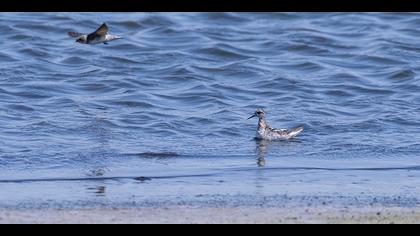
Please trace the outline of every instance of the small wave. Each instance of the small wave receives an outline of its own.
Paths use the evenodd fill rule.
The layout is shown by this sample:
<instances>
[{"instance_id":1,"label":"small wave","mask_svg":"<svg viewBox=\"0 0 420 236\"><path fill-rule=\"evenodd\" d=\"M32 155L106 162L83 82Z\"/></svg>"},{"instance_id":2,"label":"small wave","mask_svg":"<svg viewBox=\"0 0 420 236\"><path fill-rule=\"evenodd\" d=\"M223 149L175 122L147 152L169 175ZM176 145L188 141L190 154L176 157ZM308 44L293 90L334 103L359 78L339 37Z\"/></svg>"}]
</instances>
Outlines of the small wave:
<instances>
[{"instance_id":1,"label":"small wave","mask_svg":"<svg viewBox=\"0 0 420 236\"><path fill-rule=\"evenodd\" d=\"M313 62L298 62L296 63L283 65L279 65L283 68L293 70L298 70L312 72L320 71L326 68L320 64Z\"/></svg>"},{"instance_id":2,"label":"small wave","mask_svg":"<svg viewBox=\"0 0 420 236\"><path fill-rule=\"evenodd\" d=\"M250 57L240 54L230 51L222 49L215 47L205 47L207 48L196 49L191 52L193 53L197 53L199 54L206 55L206 57L211 57L214 59L219 59L228 60L226 59L233 60L243 60L248 58Z\"/></svg>"},{"instance_id":3,"label":"small wave","mask_svg":"<svg viewBox=\"0 0 420 236\"><path fill-rule=\"evenodd\" d=\"M350 97L354 96L354 95L344 90L329 90L324 93L329 96L340 97Z\"/></svg>"},{"instance_id":4,"label":"small wave","mask_svg":"<svg viewBox=\"0 0 420 236\"><path fill-rule=\"evenodd\" d=\"M361 94L370 95L374 95L372 94L381 95L390 95L395 93L395 91L386 89L383 89L379 87L376 88L368 87L360 85L347 85L346 88L346 90L354 91L357 95L363 95Z\"/></svg>"},{"instance_id":5,"label":"small wave","mask_svg":"<svg viewBox=\"0 0 420 236\"><path fill-rule=\"evenodd\" d=\"M60 61L60 64L67 64L80 65L84 65L89 63L90 62L86 59L78 56L71 56L69 57L68 57Z\"/></svg>"},{"instance_id":6,"label":"small wave","mask_svg":"<svg viewBox=\"0 0 420 236\"><path fill-rule=\"evenodd\" d=\"M12 105L7 105L6 107L13 110L19 111L30 112L34 112L32 111L36 110L28 106L20 104L14 104Z\"/></svg>"},{"instance_id":7,"label":"small wave","mask_svg":"<svg viewBox=\"0 0 420 236\"><path fill-rule=\"evenodd\" d=\"M7 40L13 40L11 41L21 42L23 41L32 39L33 37L29 35L17 34L13 35L12 35L8 37L7 36Z\"/></svg>"},{"instance_id":8,"label":"small wave","mask_svg":"<svg viewBox=\"0 0 420 236\"><path fill-rule=\"evenodd\" d=\"M152 104L153 103L138 101L120 100L114 101L116 100L111 100L107 101L103 101L106 103L112 105L129 107L133 108L148 109L156 107Z\"/></svg>"},{"instance_id":9,"label":"small wave","mask_svg":"<svg viewBox=\"0 0 420 236\"><path fill-rule=\"evenodd\" d=\"M0 52L0 61L3 62L14 62L18 60L14 58L10 55L9 54Z\"/></svg>"},{"instance_id":10,"label":"small wave","mask_svg":"<svg viewBox=\"0 0 420 236\"><path fill-rule=\"evenodd\" d=\"M226 22L235 23L242 23L250 21L252 19L248 19L245 15L232 13L213 12L211 13L205 13L201 16L208 20L213 20L218 22L221 20Z\"/></svg>"},{"instance_id":11,"label":"small wave","mask_svg":"<svg viewBox=\"0 0 420 236\"><path fill-rule=\"evenodd\" d=\"M95 83L91 82L93 83L81 83L77 84L78 89L84 91L88 92L103 93L108 93L119 89L120 88L111 87L104 83Z\"/></svg>"},{"instance_id":12,"label":"small wave","mask_svg":"<svg viewBox=\"0 0 420 236\"><path fill-rule=\"evenodd\" d=\"M110 60L118 63L131 64L136 64L140 63L138 61L123 57L113 56L104 56L106 57L102 57L101 59L106 60Z\"/></svg>"},{"instance_id":13,"label":"small wave","mask_svg":"<svg viewBox=\"0 0 420 236\"><path fill-rule=\"evenodd\" d=\"M330 54L331 52L330 50L313 45L294 43L296 44L291 44L286 47L286 50L294 52L297 52L311 55L315 54L319 55L320 54Z\"/></svg>"},{"instance_id":14,"label":"small wave","mask_svg":"<svg viewBox=\"0 0 420 236\"><path fill-rule=\"evenodd\" d=\"M364 55L362 56L357 56L354 58L356 62L357 61L368 63L375 65L379 64L380 65L401 65L406 64L402 61L382 56L370 56Z\"/></svg>"},{"instance_id":15,"label":"small wave","mask_svg":"<svg viewBox=\"0 0 420 236\"><path fill-rule=\"evenodd\" d=\"M119 21L112 24L116 26L116 27L118 26L122 26L128 29L142 29L143 27L143 26L139 21L131 20L127 20L125 21Z\"/></svg>"},{"instance_id":16,"label":"small wave","mask_svg":"<svg viewBox=\"0 0 420 236\"><path fill-rule=\"evenodd\" d=\"M148 28L152 28L156 26L167 27L173 26L177 24L169 17L168 17L161 15L148 15L144 18L139 20L138 23L143 26Z\"/></svg>"},{"instance_id":17,"label":"small wave","mask_svg":"<svg viewBox=\"0 0 420 236\"><path fill-rule=\"evenodd\" d=\"M41 31L50 33L56 31L58 31L57 28L52 26L53 25L42 23L38 23L28 22L24 24L14 24L13 27L18 29L22 29L29 30L33 32L37 32Z\"/></svg>"},{"instance_id":18,"label":"small wave","mask_svg":"<svg viewBox=\"0 0 420 236\"><path fill-rule=\"evenodd\" d=\"M51 56L51 54L42 50L38 49L29 48L26 48L18 50L18 52L25 55L25 56L29 56L30 58L34 57L35 58L47 58Z\"/></svg>"},{"instance_id":19,"label":"small wave","mask_svg":"<svg viewBox=\"0 0 420 236\"><path fill-rule=\"evenodd\" d=\"M411 70L401 70L396 72L395 72L389 76L390 79L395 80L401 81L402 80L406 81L407 80L414 79L417 75L416 73Z\"/></svg>"}]
</instances>

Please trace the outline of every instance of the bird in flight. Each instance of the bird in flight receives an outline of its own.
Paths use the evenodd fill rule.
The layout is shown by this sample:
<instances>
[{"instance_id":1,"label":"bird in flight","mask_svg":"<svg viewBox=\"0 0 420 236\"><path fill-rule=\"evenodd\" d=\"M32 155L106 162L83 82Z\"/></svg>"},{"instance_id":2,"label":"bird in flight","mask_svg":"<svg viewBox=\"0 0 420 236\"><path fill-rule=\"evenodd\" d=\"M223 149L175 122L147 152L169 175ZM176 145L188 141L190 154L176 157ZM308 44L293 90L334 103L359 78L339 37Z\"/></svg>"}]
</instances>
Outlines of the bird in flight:
<instances>
[{"instance_id":1,"label":"bird in flight","mask_svg":"<svg viewBox=\"0 0 420 236\"><path fill-rule=\"evenodd\" d=\"M99 44L101 43L108 44L108 42L118 39L120 39L123 37L108 34L109 29L108 28L108 27L104 22L97 30L89 34L85 34L76 32L69 32L68 35L74 38L76 38L76 42L84 44Z\"/></svg>"}]
</instances>

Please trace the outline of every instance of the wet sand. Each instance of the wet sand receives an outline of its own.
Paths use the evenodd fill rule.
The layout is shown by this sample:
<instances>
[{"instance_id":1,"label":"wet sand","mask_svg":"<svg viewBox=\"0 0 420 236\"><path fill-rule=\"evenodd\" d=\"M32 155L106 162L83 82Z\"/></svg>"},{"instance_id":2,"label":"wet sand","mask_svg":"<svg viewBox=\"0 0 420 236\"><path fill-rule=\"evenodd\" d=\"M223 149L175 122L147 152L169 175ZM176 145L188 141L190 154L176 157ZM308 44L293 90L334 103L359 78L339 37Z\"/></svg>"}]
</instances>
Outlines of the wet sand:
<instances>
[{"instance_id":1,"label":"wet sand","mask_svg":"<svg viewBox=\"0 0 420 236\"><path fill-rule=\"evenodd\" d=\"M6 209L0 210L0 224L16 224L25 223L44 224L48 223L57 224L100 224L104 223L115 224L121 224L125 223L132 224L153 224L157 223L170 224L233 224L240 223L253 224L310 223L375 223L383 224L404 223L420 223L420 208L378 207L356 208L319 207L297 208L259 207L236 207L220 208L180 206L172 207L121 209L96 208L94 209L42 209L20 210Z\"/></svg>"}]
</instances>

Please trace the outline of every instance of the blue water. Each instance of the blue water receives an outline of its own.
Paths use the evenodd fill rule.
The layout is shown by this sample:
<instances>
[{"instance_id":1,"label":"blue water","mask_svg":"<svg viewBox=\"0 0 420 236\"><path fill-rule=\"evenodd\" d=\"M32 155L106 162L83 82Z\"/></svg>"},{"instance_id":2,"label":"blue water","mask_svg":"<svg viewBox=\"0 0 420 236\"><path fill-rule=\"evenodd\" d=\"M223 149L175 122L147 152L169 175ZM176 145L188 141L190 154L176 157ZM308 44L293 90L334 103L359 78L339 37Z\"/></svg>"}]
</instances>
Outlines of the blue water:
<instances>
[{"instance_id":1,"label":"blue water","mask_svg":"<svg viewBox=\"0 0 420 236\"><path fill-rule=\"evenodd\" d=\"M140 204L151 201L174 202L210 201L217 199L235 204L245 199L255 199L249 204L263 204L267 198L318 196L326 197L345 196L354 199L394 199L391 204L404 205L408 200L417 205L420 189L420 88L419 84L420 62L420 14L400 13L107 13L0 13L0 182L0 207L24 207L75 206ZM296 140L288 142L258 142L253 139L258 120L245 120L258 108L265 108L269 124L282 129L304 123L306 129ZM67 36L68 31L91 32L103 22L107 23L112 34L122 35L124 39L104 45L82 45Z\"/></svg>"}]
</instances>

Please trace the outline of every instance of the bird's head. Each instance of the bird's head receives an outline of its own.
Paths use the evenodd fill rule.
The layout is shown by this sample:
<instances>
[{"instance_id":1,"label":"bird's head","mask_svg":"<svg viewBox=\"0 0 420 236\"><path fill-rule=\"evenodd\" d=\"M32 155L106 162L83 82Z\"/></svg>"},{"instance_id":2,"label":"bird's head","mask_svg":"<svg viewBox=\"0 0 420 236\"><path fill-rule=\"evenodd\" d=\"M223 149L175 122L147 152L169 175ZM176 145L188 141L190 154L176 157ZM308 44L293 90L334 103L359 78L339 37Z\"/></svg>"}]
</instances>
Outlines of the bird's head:
<instances>
[{"instance_id":1,"label":"bird's head","mask_svg":"<svg viewBox=\"0 0 420 236\"><path fill-rule=\"evenodd\" d=\"M264 110L260 109L257 109L254 114L255 115L253 115L247 119L250 119L254 117L262 118L265 117L265 113L266 114Z\"/></svg>"}]
</instances>

